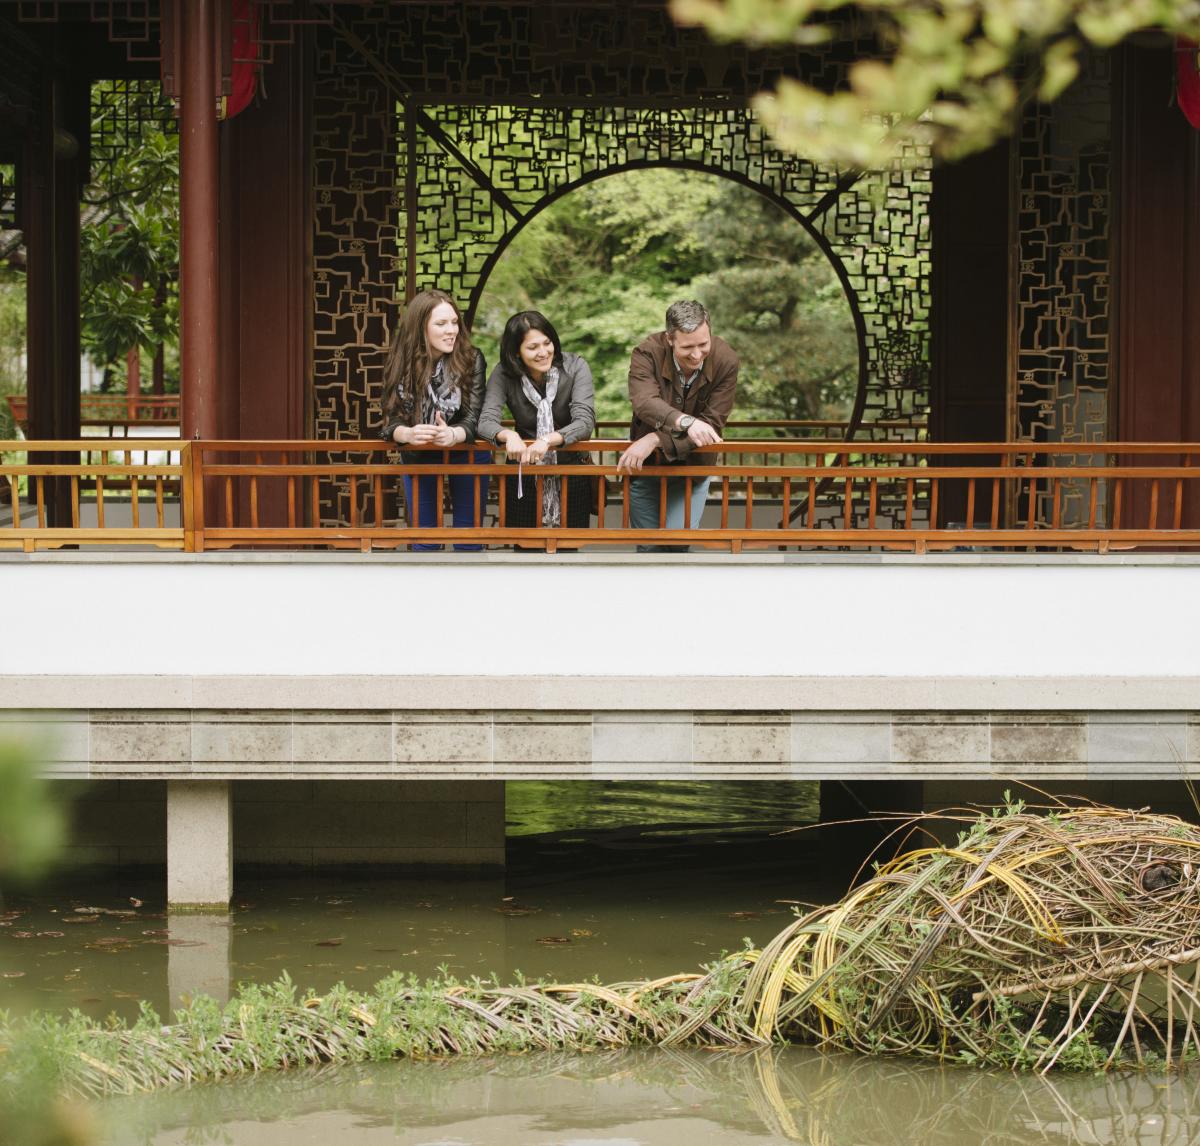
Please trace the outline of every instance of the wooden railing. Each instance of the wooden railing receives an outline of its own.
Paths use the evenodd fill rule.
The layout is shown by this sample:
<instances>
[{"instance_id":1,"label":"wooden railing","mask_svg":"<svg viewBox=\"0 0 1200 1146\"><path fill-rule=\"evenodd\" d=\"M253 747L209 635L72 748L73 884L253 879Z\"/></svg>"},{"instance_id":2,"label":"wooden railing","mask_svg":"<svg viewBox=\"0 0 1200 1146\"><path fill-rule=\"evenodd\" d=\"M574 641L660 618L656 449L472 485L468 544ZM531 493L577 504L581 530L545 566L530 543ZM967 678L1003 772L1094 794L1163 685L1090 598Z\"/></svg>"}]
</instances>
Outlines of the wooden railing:
<instances>
[{"instance_id":1,"label":"wooden railing","mask_svg":"<svg viewBox=\"0 0 1200 1146\"><path fill-rule=\"evenodd\" d=\"M80 426L109 428L139 426L170 426L180 424L180 395L152 395L113 393L87 393L80 396ZM24 433L28 431L28 401L26 395L7 395L6 399L14 420Z\"/></svg>"},{"instance_id":2,"label":"wooden railing","mask_svg":"<svg viewBox=\"0 0 1200 1146\"><path fill-rule=\"evenodd\" d=\"M915 552L954 549L1019 549L1100 551L1146 547L1165 549L1200 547L1200 443L1107 443L1097 446L1008 443L853 443L831 439L726 441L697 464L643 470L643 477L712 478L702 528L631 530L629 483L615 468L624 440L593 440L563 452L588 454L593 464L526 467L522 474L538 523L526 528L509 524L504 478L515 472L498 453L490 463L447 465L443 450L425 448L422 464L402 465L387 445L377 441L92 441L0 443L0 547L31 550L67 545L148 545L197 551L238 547L396 549L415 543L509 545L542 549L669 544L736 551L755 548L869 548ZM449 475L490 477L488 498L477 497L472 528L453 528L438 496L436 524L421 529L407 525L398 491L401 473L433 476L440 491ZM593 478L595 525L587 529L540 525L542 482L551 475Z\"/></svg>"}]
</instances>

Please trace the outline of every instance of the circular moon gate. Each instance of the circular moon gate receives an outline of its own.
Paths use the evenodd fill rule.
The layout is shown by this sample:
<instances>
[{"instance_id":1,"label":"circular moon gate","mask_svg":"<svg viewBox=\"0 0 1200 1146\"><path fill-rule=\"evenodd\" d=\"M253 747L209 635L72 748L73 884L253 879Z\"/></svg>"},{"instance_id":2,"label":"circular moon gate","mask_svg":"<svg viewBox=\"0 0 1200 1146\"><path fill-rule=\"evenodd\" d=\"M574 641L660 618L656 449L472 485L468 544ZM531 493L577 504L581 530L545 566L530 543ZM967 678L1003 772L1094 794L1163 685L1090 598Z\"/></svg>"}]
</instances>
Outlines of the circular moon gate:
<instances>
[{"instance_id":1,"label":"circular moon gate","mask_svg":"<svg viewBox=\"0 0 1200 1146\"><path fill-rule=\"evenodd\" d=\"M668 74L652 92L582 94L568 83L563 64L541 76L550 97L542 102L514 90L529 79L497 68L485 95L470 89L452 99L432 94L461 82L428 76L429 60L411 58L405 39L364 22L320 41L315 63L312 118L313 232L313 429L318 438L353 436L376 423L388 331L398 302L414 291L437 284L472 309L494 260L523 225L548 203L591 179L645 165L689 168L738 180L775 202L805 226L837 270L856 320L859 345L859 440L916 439L926 428L929 407L930 167L924 160L886 172L837 171L779 151L746 106L683 94L685 83ZM695 63L683 53L665 60L647 44L641 51L684 78ZM347 493L329 486L321 516L345 517ZM421 79L424 96L405 86L404 77ZM520 46L496 44L500 54Z\"/></svg>"}]
</instances>

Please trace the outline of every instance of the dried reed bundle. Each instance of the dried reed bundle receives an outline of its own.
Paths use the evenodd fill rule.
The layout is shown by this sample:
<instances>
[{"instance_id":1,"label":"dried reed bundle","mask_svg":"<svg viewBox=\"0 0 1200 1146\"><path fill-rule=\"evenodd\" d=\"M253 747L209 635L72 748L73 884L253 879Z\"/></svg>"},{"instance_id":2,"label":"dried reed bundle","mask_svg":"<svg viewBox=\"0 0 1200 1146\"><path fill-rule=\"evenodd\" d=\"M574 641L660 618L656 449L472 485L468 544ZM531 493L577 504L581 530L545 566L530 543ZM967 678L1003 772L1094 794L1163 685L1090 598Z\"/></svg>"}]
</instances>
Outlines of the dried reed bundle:
<instances>
[{"instance_id":1,"label":"dried reed bundle","mask_svg":"<svg viewBox=\"0 0 1200 1146\"><path fill-rule=\"evenodd\" d=\"M368 996L339 988L321 998L301 996L288 978L268 987L247 986L226 1009L201 998L166 1027L148 1010L134 1026L101 1026L77 1014L63 1020L41 1015L22 1030L0 1031L0 1042L36 1044L41 1061L52 1060L69 1089L92 1093L137 1091L301 1064L561 1049L588 1050L635 1045L728 1047L787 1040L874 1053L900 1053L1013 1068L1176 1065L1200 1051L1200 829L1174 818L1091 805L1035 815L1013 805L976 819L954 847L926 847L900 856L842 899L799 918L762 950L731 954L702 973L620 985L420 982L395 974Z\"/></svg>"}]
</instances>

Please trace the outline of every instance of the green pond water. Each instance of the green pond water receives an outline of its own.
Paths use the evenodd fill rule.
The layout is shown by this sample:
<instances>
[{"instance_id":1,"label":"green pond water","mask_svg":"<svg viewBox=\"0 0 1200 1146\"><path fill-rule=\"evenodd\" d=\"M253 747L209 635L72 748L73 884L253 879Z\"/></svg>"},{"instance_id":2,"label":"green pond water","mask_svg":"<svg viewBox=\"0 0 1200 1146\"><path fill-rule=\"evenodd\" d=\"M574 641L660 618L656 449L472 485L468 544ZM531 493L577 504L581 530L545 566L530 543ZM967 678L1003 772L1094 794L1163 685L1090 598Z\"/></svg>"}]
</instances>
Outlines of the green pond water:
<instances>
[{"instance_id":1,"label":"green pond water","mask_svg":"<svg viewBox=\"0 0 1200 1146\"><path fill-rule=\"evenodd\" d=\"M340 980L365 990L396 968L415 973L619 981L690 971L748 940L761 946L789 921L798 902L826 902L844 892L848 868L835 830L784 832L816 817L816 786L679 784L510 785L508 869L495 879L336 876L238 877L229 916L166 916L162 876L61 875L35 892L7 893L0 911L0 1007L19 1012L36 1008L133 1017L142 998L163 1014L198 991L222 997L238 982L272 980L286 970L299 985L321 991ZM101 1103L90 1109L96 1144L181 1143L468 1146L477 1143L691 1146L744 1142L877 1143L1186 1143L1200 1138L1200 1090L1194 1077L1022 1077L782 1048L766 1053L635 1051L576 1056L544 1055L303 1070Z\"/></svg>"}]
</instances>

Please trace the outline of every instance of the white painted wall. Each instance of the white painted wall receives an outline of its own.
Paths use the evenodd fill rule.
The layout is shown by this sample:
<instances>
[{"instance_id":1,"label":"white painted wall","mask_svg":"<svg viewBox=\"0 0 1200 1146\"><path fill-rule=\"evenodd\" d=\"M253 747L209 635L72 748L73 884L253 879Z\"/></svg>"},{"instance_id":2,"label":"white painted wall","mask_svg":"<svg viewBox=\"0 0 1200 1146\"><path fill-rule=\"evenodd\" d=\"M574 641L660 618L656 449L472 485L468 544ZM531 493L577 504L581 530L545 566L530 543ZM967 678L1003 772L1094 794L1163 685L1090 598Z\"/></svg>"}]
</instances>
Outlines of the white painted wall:
<instances>
[{"instance_id":1,"label":"white painted wall","mask_svg":"<svg viewBox=\"0 0 1200 1146\"><path fill-rule=\"evenodd\" d=\"M77 554L6 555L0 562L5 612L0 649L0 675L316 675L947 677L1200 677L1200 567L1194 558L905 557L901 558L674 556L549 557L538 555L141 555Z\"/></svg>"}]
</instances>

